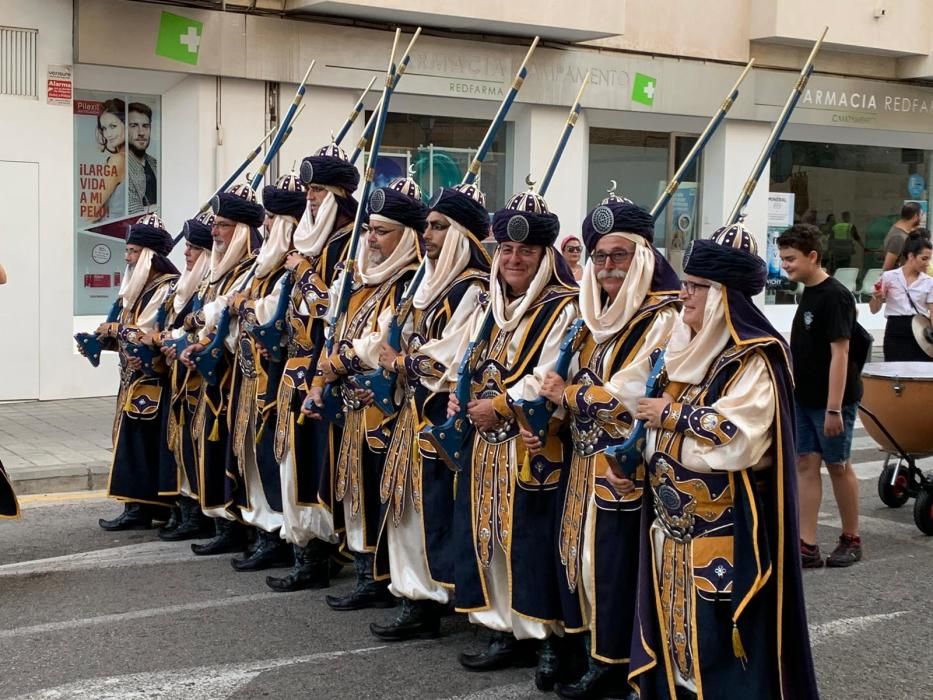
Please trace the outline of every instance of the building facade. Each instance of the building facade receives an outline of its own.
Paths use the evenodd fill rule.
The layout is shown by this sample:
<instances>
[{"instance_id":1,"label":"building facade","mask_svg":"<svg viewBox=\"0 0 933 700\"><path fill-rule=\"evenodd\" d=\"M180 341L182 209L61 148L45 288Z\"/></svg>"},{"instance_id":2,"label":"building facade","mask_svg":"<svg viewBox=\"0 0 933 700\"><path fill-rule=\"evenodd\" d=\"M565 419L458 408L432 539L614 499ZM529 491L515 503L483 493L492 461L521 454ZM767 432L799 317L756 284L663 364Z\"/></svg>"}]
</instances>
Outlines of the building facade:
<instances>
[{"instance_id":1,"label":"building facade","mask_svg":"<svg viewBox=\"0 0 933 700\"><path fill-rule=\"evenodd\" d=\"M656 240L677 267L688 240L709 234L728 216L818 33L831 26L815 72L747 208L747 221L765 255L775 234L792 221L813 221L825 231L829 267L859 291L879 265L880 240L906 200L929 205L933 158L933 5L923 0L838 0L814 6L801 0L721 0L712 14L708 4L682 0L666 3L663 18L652 0L590 0L569 11L562 3L473 2L467 10L451 3L399 0L390 12L371 0L272 0L162 3L127 0L8 0L0 6L0 195L7 218L0 256L11 282L0 290L0 316L14 332L0 350L0 400L105 395L115 392L115 357L94 369L74 350L73 332L92 329L105 317L121 281L125 224L147 211L157 211L175 233L287 110L306 67L314 58L303 113L267 177L287 171L313 150L331 141L371 77L384 75L394 25L404 26L403 46L417 24L425 28L394 98L379 161L379 177L412 171L427 192L460 179L534 35L542 35L526 80L480 176L491 209L543 174L582 81L590 70L582 111L546 198L562 222L562 234L578 233L582 216L612 188L650 208L750 58L757 60L732 109L660 220ZM777 266L761 302L778 329L789 330L797 290L781 280ZM341 145L352 152L362 131L362 117ZM862 323L880 331L884 320L863 310ZM376 88L364 100L370 112L379 98Z\"/></svg>"}]
</instances>

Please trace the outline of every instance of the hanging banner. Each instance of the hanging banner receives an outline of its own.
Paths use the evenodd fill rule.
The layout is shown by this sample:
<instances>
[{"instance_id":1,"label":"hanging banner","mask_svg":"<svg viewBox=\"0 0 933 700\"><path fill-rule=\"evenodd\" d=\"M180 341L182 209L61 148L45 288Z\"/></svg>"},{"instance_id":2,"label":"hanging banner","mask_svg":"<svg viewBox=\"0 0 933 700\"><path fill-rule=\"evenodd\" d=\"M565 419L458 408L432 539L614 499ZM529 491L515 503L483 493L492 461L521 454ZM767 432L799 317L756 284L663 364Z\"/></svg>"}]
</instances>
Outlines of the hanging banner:
<instances>
[{"instance_id":1,"label":"hanging banner","mask_svg":"<svg viewBox=\"0 0 933 700\"><path fill-rule=\"evenodd\" d=\"M125 240L129 225L146 213L160 213L160 100L159 96L77 90L73 102L75 145L74 214L75 232L75 315L105 315L116 297L124 269Z\"/></svg>"}]
</instances>

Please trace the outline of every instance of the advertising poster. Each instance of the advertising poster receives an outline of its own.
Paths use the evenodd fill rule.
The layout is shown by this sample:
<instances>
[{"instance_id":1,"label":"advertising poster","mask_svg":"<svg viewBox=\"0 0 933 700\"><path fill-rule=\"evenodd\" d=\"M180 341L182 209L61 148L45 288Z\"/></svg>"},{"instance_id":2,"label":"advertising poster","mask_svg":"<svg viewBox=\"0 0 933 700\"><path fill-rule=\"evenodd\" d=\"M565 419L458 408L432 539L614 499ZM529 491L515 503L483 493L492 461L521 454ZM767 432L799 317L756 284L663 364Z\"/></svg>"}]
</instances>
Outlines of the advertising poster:
<instances>
[{"instance_id":1,"label":"advertising poster","mask_svg":"<svg viewBox=\"0 0 933 700\"><path fill-rule=\"evenodd\" d=\"M777 238L787 229L793 225L794 207L794 193L772 192L768 196L767 237L767 259L768 268L767 291L767 301L772 303L777 290L782 288L786 282L786 276L781 267L780 253L777 244Z\"/></svg>"},{"instance_id":2,"label":"advertising poster","mask_svg":"<svg viewBox=\"0 0 933 700\"><path fill-rule=\"evenodd\" d=\"M161 127L160 100L158 96L75 90L73 108L75 143L75 294L74 315L106 315L115 300L125 267L124 258L125 242L128 226L145 213L160 213L160 141Z\"/></svg>"}]
</instances>

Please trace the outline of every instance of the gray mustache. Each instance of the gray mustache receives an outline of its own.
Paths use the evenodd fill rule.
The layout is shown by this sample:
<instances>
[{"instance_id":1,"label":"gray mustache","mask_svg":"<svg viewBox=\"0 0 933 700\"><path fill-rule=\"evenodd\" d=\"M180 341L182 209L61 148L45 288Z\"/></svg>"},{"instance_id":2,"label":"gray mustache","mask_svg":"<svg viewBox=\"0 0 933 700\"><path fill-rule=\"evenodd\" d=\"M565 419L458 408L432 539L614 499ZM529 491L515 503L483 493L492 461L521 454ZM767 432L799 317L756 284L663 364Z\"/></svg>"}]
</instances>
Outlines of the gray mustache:
<instances>
[{"instance_id":1,"label":"gray mustache","mask_svg":"<svg viewBox=\"0 0 933 700\"><path fill-rule=\"evenodd\" d=\"M615 278L623 280L627 277L627 272L622 270L615 269L611 270L602 270L597 273L597 280L601 281L607 279L611 278Z\"/></svg>"}]
</instances>

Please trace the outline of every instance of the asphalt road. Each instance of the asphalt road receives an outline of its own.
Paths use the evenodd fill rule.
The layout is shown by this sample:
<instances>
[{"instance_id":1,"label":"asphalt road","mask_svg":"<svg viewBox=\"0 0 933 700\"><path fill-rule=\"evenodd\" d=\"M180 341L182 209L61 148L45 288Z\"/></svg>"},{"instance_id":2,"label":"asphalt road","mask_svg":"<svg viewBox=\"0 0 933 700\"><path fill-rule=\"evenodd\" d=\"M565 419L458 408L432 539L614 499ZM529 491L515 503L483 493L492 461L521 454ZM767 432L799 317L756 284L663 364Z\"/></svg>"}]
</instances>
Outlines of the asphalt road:
<instances>
[{"instance_id":1,"label":"asphalt road","mask_svg":"<svg viewBox=\"0 0 933 700\"><path fill-rule=\"evenodd\" d=\"M96 517L113 515L119 507L105 500L86 496L76 499L58 497L28 506L21 521L0 521L0 698L84 698L90 700L148 698L428 698L542 698L533 686L531 669L471 675L455 661L458 651L485 643L461 617L445 618L441 640L389 645L372 638L367 627L385 611L331 612L323 602L324 593L351 588L349 572L338 578L331 590L276 595L263 584L266 573L235 573L226 557L198 558L190 554L187 543L161 543L153 532L107 533L97 528ZM812 639L822 697L839 700L933 698L933 682L927 667L933 593L933 538L924 537L913 525L910 507L888 510L877 499L874 480L861 481L866 561L849 569L805 572ZM820 541L829 550L839 530L832 502L824 505Z\"/></svg>"}]
</instances>

